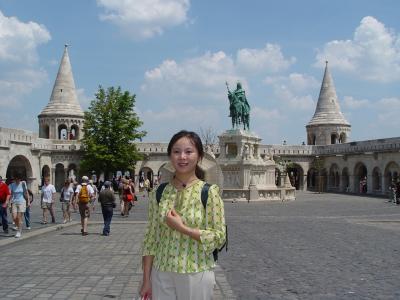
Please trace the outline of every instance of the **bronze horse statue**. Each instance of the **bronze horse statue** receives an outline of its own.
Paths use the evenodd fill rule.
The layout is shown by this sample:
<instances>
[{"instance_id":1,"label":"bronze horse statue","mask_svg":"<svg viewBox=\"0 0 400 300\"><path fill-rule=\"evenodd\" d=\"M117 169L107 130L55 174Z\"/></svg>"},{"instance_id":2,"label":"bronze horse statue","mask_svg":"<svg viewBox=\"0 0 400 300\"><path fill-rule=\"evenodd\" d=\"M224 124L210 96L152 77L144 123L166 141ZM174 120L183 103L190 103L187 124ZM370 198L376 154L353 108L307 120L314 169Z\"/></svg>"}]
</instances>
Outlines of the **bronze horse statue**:
<instances>
[{"instance_id":1,"label":"bronze horse statue","mask_svg":"<svg viewBox=\"0 0 400 300\"><path fill-rule=\"evenodd\" d=\"M232 119L232 128L239 128L240 125L243 124L243 130L249 130L250 114L250 108L245 95L245 91L242 89L240 81L239 83L238 81L236 90L233 92L230 91L227 83L226 83L228 91L228 97L230 104L230 116Z\"/></svg>"}]
</instances>

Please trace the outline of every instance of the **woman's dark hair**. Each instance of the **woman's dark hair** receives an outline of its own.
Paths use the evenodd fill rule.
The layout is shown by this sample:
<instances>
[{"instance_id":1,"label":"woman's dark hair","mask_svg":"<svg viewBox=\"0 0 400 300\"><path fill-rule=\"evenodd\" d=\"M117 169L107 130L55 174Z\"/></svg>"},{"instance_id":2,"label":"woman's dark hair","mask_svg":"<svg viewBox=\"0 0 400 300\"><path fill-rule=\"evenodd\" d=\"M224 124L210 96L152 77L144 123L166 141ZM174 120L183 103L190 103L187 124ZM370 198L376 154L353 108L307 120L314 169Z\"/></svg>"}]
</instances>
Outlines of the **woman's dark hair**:
<instances>
[{"instance_id":1,"label":"woman's dark hair","mask_svg":"<svg viewBox=\"0 0 400 300\"><path fill-rule=\"evenodd\" d=\"M181 130L172 137L168 145L167 152L169 157L171 154L173 145L181 138L185 137L189 139L193 144L197 150L199 155L200 160L204 157L204 153L203 146L202 142L200 138L196 133L191 131Z\"/></svg>"},{"instance_id":2,"label":"woman's dark hair","mask_svg":"<svg viewBox=\"0 0 400 300\"><path fill-rule=\"evenodd\" d=\"M15 180L20 179L18 180L22 180L22 174L20 172L16 172L13 177Z\"/></svg>"},{"instance_id":3,"label":"woman's dark hair","mask_svg":"<svg viewBox=\"0 0 400 300\"><path fill-rule=\"evenodd\" d=\"M180 139L184 137L188 138L193 144L197 150L197 151L199 155L199 159L202 160L204 156L204 151L202 142L199 136L194 132L185 130L182 130L175 134L174 134L170 141L168 145L167 152L169 157L171 156L172 148L176 142ZM201 179L204 179L204 173L197 165L196 168L196 176Z\"/></svg>"}]
</instances>

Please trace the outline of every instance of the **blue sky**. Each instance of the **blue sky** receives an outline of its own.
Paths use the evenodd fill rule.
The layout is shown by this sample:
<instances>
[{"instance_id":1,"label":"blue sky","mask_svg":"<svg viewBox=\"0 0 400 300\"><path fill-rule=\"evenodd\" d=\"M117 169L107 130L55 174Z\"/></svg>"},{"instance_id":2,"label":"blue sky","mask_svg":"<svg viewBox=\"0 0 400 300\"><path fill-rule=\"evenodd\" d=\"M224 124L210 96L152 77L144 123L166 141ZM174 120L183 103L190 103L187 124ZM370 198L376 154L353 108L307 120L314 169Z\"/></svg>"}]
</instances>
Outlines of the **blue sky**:
<instances>
[{"instance_id":1,"label":"blue sky","mask_svg":"<svg viewBox=\"0 0 400 300\"><path fill-rule=\"evenodd\" d=\"M323 74L324 61L328 59L342 111L352 126L351 140L360 140L399 136L400 116L400 1L346 0L273 1L261 0L238 1L142 0L68 0L0 0L0 126L38 131L37 116L49 100L65 43L70 44L69 53L79 100L83 108L87 108L99 86L119 86L137 95L136 109L148 134L144 141L168 141L171 135L182 128L194 130L212 128L217 134L230 128L225 80L233 90L238 80L243 83L251 109L251 129L262 138L264 144L278 144L285 140L290 144L299 144L306 139L305 125L313 116Z\"/></svg>"}]
</instances>

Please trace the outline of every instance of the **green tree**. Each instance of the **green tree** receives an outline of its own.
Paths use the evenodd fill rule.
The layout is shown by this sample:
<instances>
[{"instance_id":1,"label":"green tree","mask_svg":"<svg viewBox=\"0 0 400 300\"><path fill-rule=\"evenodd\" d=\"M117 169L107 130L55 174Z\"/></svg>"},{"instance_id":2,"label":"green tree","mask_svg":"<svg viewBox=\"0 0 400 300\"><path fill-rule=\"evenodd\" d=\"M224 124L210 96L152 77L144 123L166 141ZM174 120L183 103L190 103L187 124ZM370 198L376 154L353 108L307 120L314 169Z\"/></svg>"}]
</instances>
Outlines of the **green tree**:
<instances>
[{"instance_id":1,"label":"green tree","mask_svg":"<svg viewBox=\"0 0 400 300\"><path fill-rule=\"evenodd\" d=\"M82 142L84 150L84 154L80 166L81 172L88 172L94 170L98 175L103 171L107 179L110 173L114 173L119 170L128 170L132 171L136 162L142 158L135 145L134 141L140 139L146 135L146 131L140 131L139 128L143 123L134 111L135 103L135 94L131 95L128 91L122 92L120 87L116 88L110 87L106 90L100 86L98 91L95 95L96 99L92 100L89 108L84 115L85 121L83 129L84 135Z\"/></svg>"}]
</instances>

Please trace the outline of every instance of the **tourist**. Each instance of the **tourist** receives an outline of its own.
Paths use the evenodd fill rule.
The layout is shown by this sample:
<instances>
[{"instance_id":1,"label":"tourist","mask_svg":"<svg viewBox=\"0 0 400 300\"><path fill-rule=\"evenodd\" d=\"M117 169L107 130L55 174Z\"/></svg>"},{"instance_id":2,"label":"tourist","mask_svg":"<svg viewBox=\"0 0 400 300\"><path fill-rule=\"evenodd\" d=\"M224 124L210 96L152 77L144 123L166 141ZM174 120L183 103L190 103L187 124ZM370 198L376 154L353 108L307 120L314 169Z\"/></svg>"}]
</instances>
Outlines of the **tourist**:
<instances>
[{"instance_id":1,"label":"tourist","mask_svg":"<svg viewBox=\"0 0 400 300\"><path fill-rule=\"evenodd\" d=\"M134 202L134 194L131 186L128 179L124 178L122 182L123 184L122 199L123 197L123 208L124 206L123 215L124 217L128 217L129 215L130 205L131 207L133 200Z\"/></svg>"},{"instance_id":2,"label":"tourist","mask_svg":"<svg viewBox=\"0 0 400 300\"><path fill-rule=\"evenodd\" d=\"M136 194L135 193L135 185L132 179L133 178L129 178L129 183L128 183L131 189L131 191L133 195L133 200L129 203L129 207L128 211L130 211L135 204L135 202L137 198Z\"/></svg>"},{"instance_id":3,"label":"tourist","mask_svg":"<svg viewBox=\"0 0 400 300\"><path fill-rule=\"evenodd\" d=\"M30 214L31 208L33 200L34 200L34 196L32 191L28 188L28 198L27 202L29 201L30 206L29 204L26 208L26 212L25 210L24 217L27 231L31 229L30 223L31 225Z\"/></svg>"},{"instance_id":4,"label":"tourist","mask_svg":"<svg viewBox=\"0 0 400 300\"><path fill-rule=\"evenodd\" d=\"M90 202L91 204L92 210L95 211L95 203L97 199L98 195L98 191L97 187L94 183L92 179L90 179L88 184L91 186L94 192L94 194Z\"/></svg>"},{"instance_id":5,"label":"tourist","mask_svg":"<svg viewBox=\"0 0 400 300\"><path fill-rule=\"evenodd\" d=\"M47 224L47 212L49 209L52 220L52 223L55 223L55 211L54 207L55 203L55 198L56 190L54 186L55 185L50 184L50 179L51 178L47 177L44 180L44 185L42 186L41 195L41 206L43 210L43 217L42 224Z\"/></svg>"},{"instance_id":6,"label":"tourist","mask_svg":"<svg viewBox=\"0 0 400 300\"><path fill-rule=\"evenodd\" d=\"M22 218L27 206L31 204L27 201L28 197L28 193L27 189L26 182L21 180L22 176L17 173L14 177L14 182L10 186L11 197L12 211L12 217L15 225L12 229L17 231L15 237L17 238L21 237L22 231Z\"/></svg>"},{"instance_id":7,"label":"tourist","mask_svg":"<svg viewBox=\"0 0 400 300\"><path fill-rule=\"evenodd\" d=\"M400 179L397 179L396 184L396 196L394 204L398 205L399 203L400 205Z\"/></svg>"},{"instance_id":8,"label":"tourist","mask_svg":"<svg viewBox=\"0 0 400 300\"><path fill-rule=\"evenodd\" d=\"M390 185L389 188L389 200L386 202L391 202L396 203L396 185L395 180L392 180Z\"/></svg>"},{"instance_id":9,"label":"tourist","mask_svg":"<svg viewBox=\"0 0 400 300\"><path fill-rule=\"evenodd\" d=\"M113 214L113 210L116 206L116 201L114 193L111 189L111 183L110 181L106 181L103 186L104 186L104 189L100 191L98 200L101 205L102 213L104 222L104 226L102 234L104 236L109 236L110 232L110 226Z\"/></svg>"},{"instance_id":10,"label":"tourist","mask_svg":"<svg viewBox=\"0 0 400 300\"><path fill-rule=\"evenodd\" d=\"M76 195L76 191L78 184L79 183L75 180L73 180L71 184L71 186L73 190L73 196L71 201L71 205L73 209L73 210L75 214L78 210L78 200Z\"/></svg>"},{"instance_id":11,"label":"tourist","mask_svg":"<svg viewBox=\"0 0 400 300\"><path fill-rule=\"evenodd\" d=\"M117 186L118 194L119 194L120 206L120 212L121 216L124 216L124 209L125 211L124 202L124 193L123 195L124 188L123 179L120 180Z\"/></svg>"},{"instance_id":12,"label":"tourist","mask_svg":"<svg viewBox=\"0 0 400 300\"><path fill-rule=\"evenodd\" d=\"M87 176L83 176L81 185L78 185L75 194L77 196L78 202L79 211L81 218L81 232L82 236L84 236L88 235L88 230L87 232L88 224L88 220L90 216L90 205L89 207L90 202L94 195L94 191L93 189L88 183L89 180Z\"/></svg>"},{"instance_id":13,"label":"tourist","mask_svg":"<svg viewBox=\"0 0 400 300\"><path fill-rule=\"evenodd\" d=\"M9 233L8 225L7 208L11 194L9 188L5 182L3 182L3 180L1 176L0 177L0 218L4 233L7 234Z\"/></svg>"},{"instance_id":14,"label":"tourist","mask_svg":"<svg viewBox=\"0 0 400 300\"><path fill-rule=\"evenodd\" d=\"M148 197L149 195L150 190L151 192L151 188L150 181L147 177L144 182L144 187L147 194Z\"/></svg>"},{"instance_id":15,"label":"tourist","mask_svg":"<svg viewBox=\"0 0 400 300\"><path fill-rule=\"evenodd\" d=\"M149 212L149 223L145 235L143 245L143 280L140 293L143 298L188 300L199 299L212 299L215 282L213 250L223 245L225 241L225 229L224 208L217 185L210 186L206 216L200 196L204 183L199 177L198 164L204 156L202 143L198 135L194 132L180 131L172 137L167 150L170 161L175 170L175 174L173 178L165 188L159 204L156 199L154 192L150 193Z\"/></svg>"},{"instance_id":16,"label":"tourist","mask_svg":"<svg viewBox=\"0 0 400 300\"><path fill-rule=\"evenodd\" d=\"M74 195L74 191L71 184L69 180L65 180L63 188L61 190L60 200L62 205L63 219L63 223L71 222L71 213L70 209L72 201L72 199Z\"/></svg>"}]
</instances>

